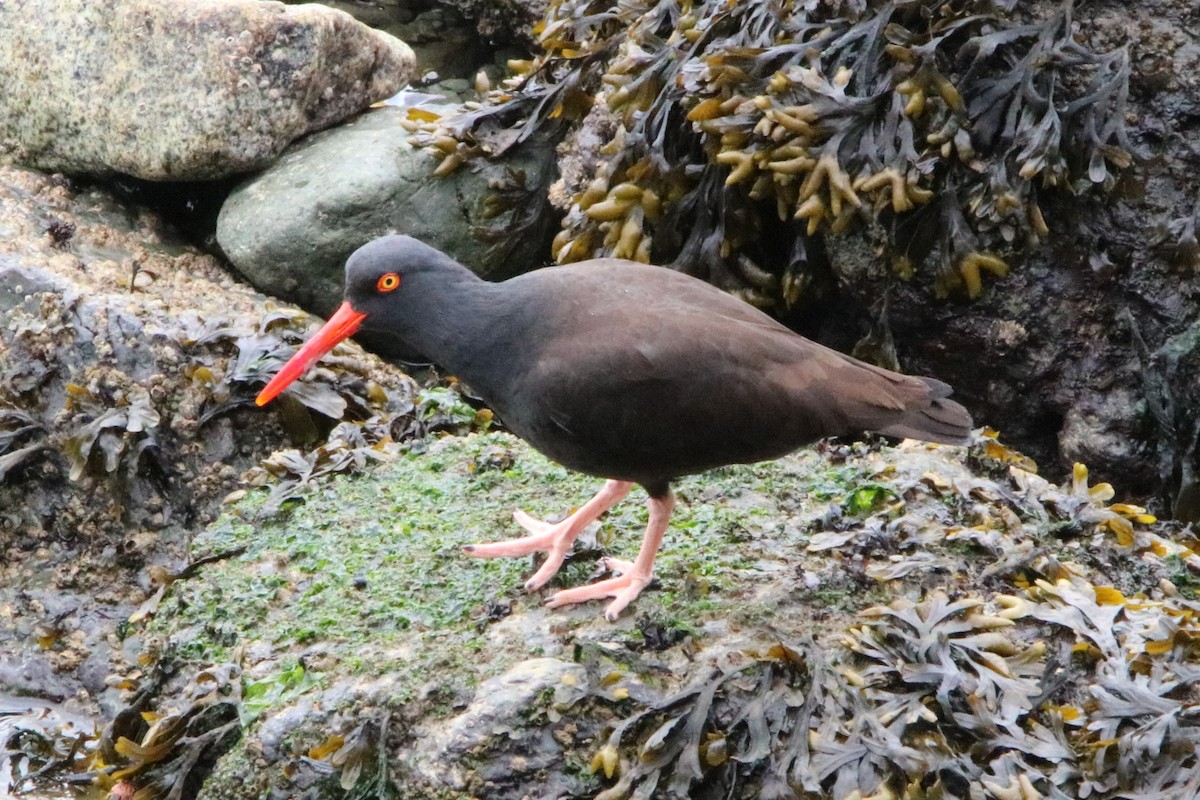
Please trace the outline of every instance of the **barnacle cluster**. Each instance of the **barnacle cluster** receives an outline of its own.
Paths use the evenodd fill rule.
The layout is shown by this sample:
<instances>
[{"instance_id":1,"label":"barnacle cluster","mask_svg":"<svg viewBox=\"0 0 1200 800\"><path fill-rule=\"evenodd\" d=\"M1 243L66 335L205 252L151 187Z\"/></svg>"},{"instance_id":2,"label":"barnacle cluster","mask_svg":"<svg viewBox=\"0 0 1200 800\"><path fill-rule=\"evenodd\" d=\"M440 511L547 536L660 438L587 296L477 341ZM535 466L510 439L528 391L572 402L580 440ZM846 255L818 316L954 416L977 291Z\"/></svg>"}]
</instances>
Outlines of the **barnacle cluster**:
<instances>
[{"instance_id":1,"label":"barnacle cluster","mask_svg":"<svg viewBox=\"0 0 1200 800\"><path fill-rule=\"evenodd\" d=\"M901 277L910 277L919 263L939 294L980 295L985 274L1005 276L1010 253L1050 233L1038 198L1047 189L1076 193L1113 183L1112 169L1129 165L1123 130L1129 70L1127 52L1096 53L1077 41L1069 0L1044 19L1012 20L1033 12L1028 1L954 0L747 3L641 0L615 4L593 0L552 0L536 32L543 52L532 60L512 64L516 75L456 118L412 120L419 141L435 148L441 174L475 156L501 152L547 121L584 130L574 146L595 142L590 163L567 181L566 215L552 254L559 263L610 255L669 264L740 292L758 304L793 304L813 283L806 242L816 234L844 232L860 221L879 222L888 233L891 259Z\"/></svg>"}]
</instances>

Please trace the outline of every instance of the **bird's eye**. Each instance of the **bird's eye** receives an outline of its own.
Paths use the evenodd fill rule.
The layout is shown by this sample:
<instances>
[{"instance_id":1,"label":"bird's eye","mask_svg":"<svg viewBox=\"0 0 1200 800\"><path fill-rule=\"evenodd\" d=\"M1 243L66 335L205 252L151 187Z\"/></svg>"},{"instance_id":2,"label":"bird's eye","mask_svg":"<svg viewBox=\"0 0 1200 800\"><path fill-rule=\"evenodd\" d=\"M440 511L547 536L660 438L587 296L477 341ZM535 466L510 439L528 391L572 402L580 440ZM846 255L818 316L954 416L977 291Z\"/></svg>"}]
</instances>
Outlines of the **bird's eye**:
<instances>
[{"instance_id":1,"label":"bird's eye","mask_svg":"<svg viewBox=\"0 0 1200 800\"><path fill-rule=\"evenodd\" d=\"M381 292L391 292L398 288L400 284L400 278L398 274L393 272L389 272L381 276L377 282L377 289Z\"/></svg>"}]
</instances>

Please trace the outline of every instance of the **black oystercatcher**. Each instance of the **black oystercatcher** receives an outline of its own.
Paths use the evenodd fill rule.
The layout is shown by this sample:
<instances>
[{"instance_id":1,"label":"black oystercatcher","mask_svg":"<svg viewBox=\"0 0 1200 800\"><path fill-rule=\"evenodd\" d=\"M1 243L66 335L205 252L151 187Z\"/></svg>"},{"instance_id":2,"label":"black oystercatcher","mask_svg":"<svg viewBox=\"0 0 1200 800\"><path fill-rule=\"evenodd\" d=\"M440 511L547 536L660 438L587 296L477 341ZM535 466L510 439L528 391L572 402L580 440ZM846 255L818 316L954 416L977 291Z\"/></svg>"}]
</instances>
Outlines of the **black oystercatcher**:
<instances>
[{"instance_id":1,"label":"black oystercatcher","mask_svg":"<svg viewBox=\"0 0 1200 800\"><path fill-rule=\"evenodd\" d=\"M393 335L462 379L488 403L510 429L565 467L609 479L597 495L563 521L549 524L516 510L513 518L530 534L517 540L467 546L466 553L486 558L546 552L546 561L525 585L534 591L553 577L579 532L640 484L649 494L649 523L635 561L605 560L615 577L556 593L546 601L552 607L612 596L605 615L613 621L651 580L653 563L675 503L669 484L674 478L723 465L775 459L822 437L866 431L952 444L964 443L972 424L968 412L949 398L950 386L933 379L902 375L864 363L803 338L751 306L703 282L671 270L617 259L600 259L534 271L496 284L484 281L445 254L408 236L384 236L361 247L347 260L345 302L314 338L304 345L256 399L265 405L339 342L363 328Z\"/></svg>"}]
</instances>

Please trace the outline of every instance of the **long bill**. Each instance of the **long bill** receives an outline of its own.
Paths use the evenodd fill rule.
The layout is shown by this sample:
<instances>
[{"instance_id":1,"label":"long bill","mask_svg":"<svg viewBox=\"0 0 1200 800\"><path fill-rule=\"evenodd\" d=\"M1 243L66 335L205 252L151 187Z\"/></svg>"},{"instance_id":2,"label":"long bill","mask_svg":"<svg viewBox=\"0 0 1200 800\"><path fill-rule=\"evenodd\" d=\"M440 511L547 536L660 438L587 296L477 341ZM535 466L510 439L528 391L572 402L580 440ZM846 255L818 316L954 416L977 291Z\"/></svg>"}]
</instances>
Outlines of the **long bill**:
<instances>
[{"instance_id":1,"label":"long bill","mask_svg":"<svg viewBox=\"0 0 1200 800\"><path fill-rule=\"evenodd\" d=\"M354 310L346 300L314 337L304 344L259 394L255 401L258 406L263 406L281 393L287 386L300 377L317 361L342 341L351 336L357 331L367 315Z\"/></svg>"}]
</instances>

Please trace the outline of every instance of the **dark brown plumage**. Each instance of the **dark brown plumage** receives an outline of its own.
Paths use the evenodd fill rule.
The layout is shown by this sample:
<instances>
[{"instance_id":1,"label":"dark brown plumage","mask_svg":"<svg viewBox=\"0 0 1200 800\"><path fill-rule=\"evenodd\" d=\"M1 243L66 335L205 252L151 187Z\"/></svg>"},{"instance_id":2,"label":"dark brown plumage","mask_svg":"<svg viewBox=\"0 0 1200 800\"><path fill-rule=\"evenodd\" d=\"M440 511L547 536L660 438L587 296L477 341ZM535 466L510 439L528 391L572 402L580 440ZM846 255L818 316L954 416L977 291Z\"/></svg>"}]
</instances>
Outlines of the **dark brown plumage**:
<instances>
[{"instance_id":1,"label":"dark brown plumage","mask_svg":"<svg viewBox=\"0 0 1200 800\"><path fill-rule=\"evenodd\" d=\"M493 407L505 425L548 456L569 468L609 479L602 493L569 518L552 526L518 513L518 519L533 535L515 541L468 547L471 554L490 557L546 550L549 559L526 586L536 589L553 575L578 531L627 493L632 483L642 484L651 495L651 525L636 563L614 563L622 576L557 594L548 601L554 606L607 595L617 598L607 611L612 619L650 579L650 568L673 503L670 480L721 465L774 459L823 437L869 431L946 443L964 443L972 424L968 412L950 398L950 387L934 379L908 376L871 366L801 337L754 308L701 281L670 270L612 258L534 271L500 283L486 283L444 254L409 237L388 236L369 243L351 255L346 268L346 304L258 397L265 403L359 325L397 337L465 381Z\"/></svg>"}]
</instances>

